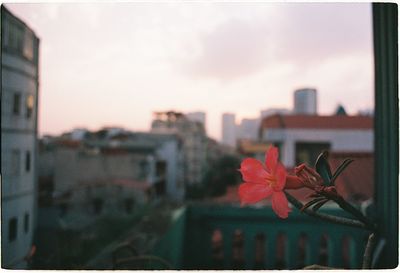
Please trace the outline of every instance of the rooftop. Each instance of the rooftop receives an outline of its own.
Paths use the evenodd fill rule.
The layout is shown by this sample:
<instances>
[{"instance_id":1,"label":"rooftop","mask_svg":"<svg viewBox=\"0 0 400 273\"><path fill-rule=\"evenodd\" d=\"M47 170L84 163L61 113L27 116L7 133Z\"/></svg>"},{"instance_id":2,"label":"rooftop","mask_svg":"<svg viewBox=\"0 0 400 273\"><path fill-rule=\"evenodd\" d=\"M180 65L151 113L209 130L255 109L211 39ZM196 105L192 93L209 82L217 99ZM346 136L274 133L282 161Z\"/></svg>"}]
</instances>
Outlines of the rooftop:
<instances>
[{"instance_id":1,"label":"rooftop","mask_svg":"<svg viewBox=\"0 0 400 273\"><path fill-rule=\"evenodd\" d=\"M308 115L281 115L277 114L277 115L270 116L263 119L262 124L262 128L273 128L308 129L339 129L346 130L357 129L361 129L365 130L373 128L373 117L367 116L357 116L335 115L330 116Z\"/></svg>"}]
</instances>

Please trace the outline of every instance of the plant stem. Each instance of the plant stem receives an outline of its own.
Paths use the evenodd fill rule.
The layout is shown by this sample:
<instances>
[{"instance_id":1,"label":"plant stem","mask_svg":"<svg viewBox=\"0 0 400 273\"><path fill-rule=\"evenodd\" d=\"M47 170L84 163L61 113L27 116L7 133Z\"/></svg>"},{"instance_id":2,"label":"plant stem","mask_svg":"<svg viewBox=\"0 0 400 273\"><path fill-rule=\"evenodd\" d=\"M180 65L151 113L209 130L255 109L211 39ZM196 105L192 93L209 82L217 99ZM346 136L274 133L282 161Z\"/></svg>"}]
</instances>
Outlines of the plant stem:
<instances>
[{"instance_id":1,"label":"plant stem","mask_svg":"<svg viewBox=\"0 0 400 273\"><path fill-rule=\"evenodd\" d=\"M376 228L374 224L367 218L357 209L349 203L342 198L343 197L340 197L332 199L334 201L344 210L348 212L354 216L360 221L364 223L368 228L369 230L373 230L373 232Z\"/></svg>"},{"instance_id":2,"label":"plant stem","mask_svg":"<svg viewBox=\"0 0 400 273\"><path fill-rule=\"evenodd\" d=\"M372 254L374 246L375 246L375 241L376 237L375 233L371 233L369 236L367 244L365 250L364 254L363 259L362 269L371 269Z\"/></svg>"},{"instance_id":3,"label":"plant stem","mask_svg":"<svg viewBox=\"0 0 400 273\"><path fill-rule=\"evenodd\" d=\"M309 215L317 218L338 224L340 224L359 228L366 229L370 229L366 224L357 220L350 219L321 213L316 212L307 208L303 210L303 212ZM291 204L293 204L296 208L300 210L303 206L303 204L294 197L285 191L285 194Z\"/></svg>"}]
</instances>

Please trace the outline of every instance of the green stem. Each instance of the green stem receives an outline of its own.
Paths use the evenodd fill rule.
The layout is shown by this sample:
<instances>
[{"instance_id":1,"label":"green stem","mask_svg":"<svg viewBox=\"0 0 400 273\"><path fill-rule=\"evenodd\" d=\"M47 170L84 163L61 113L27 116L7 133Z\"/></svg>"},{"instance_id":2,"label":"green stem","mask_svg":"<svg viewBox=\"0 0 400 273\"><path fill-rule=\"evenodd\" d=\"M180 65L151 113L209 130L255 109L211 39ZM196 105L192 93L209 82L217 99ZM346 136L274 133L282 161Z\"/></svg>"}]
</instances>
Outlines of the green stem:
<instances>
[{"instance_id":1,"label":"green stem","mask_svg":"<svg viewBox=\"0 0 400 273\"><path fill-rule=\"evenodd\" d=\"M371 233L368 239L364 254L363 259L362 269L371 269L371 265L373 249L375 245L375 240L376 238L375 233Z\"/></svg>"},{"instance_id":2,"label":"green stem","mask_svg":"<svg viewBox=\"0 0 400 273\"><path fill-rule=\"evenodd\" d=\"M343 197L339 197L337 198L331 199L335 202L344 210L348 212L354 216L360 221L364 223L368 228L370 230L376 230L376 228L374 224L367 218L357 209L349 203L342 198Z\"/></svg>"},{"instance_id":3,"label":"green stem","mask_svg":"<svg viewBox=\"0 0 400 273\"><path fill-rule=\"evenodd\" d=\"M305 213L311 216L324 220L338 224L340 224L359 228L366 229L370 229L370 227L364 223L360 221L341 217L331 215L327 214L321 213L316 212L307 208L303 210L303 213ZM294 197L285 191L285 194L291 204L300 210L303 206L303 204Z\"/></svg>"}]
</instances>

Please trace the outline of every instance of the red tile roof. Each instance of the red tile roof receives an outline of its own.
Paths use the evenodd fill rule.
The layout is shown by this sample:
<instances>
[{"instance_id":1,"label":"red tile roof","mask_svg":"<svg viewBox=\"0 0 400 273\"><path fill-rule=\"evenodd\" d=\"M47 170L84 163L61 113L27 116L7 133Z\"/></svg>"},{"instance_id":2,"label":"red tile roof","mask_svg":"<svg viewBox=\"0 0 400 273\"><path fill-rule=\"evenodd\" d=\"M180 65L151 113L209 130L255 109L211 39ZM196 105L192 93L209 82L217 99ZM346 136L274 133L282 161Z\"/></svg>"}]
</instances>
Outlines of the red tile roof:
<instances>
[{"instance_id":1,"label":"red tile roof","mask_svg":"<svg viewBox=\"0 0 400 273\"><path fill-rule=\"evenodd\" d=\"M351 116L341 115L325 116L303 115L274 115L265 118L262 122L262 128L287 128L310 129L373 129L373 118L368 116Z\"/></svg>"}]
</instances>

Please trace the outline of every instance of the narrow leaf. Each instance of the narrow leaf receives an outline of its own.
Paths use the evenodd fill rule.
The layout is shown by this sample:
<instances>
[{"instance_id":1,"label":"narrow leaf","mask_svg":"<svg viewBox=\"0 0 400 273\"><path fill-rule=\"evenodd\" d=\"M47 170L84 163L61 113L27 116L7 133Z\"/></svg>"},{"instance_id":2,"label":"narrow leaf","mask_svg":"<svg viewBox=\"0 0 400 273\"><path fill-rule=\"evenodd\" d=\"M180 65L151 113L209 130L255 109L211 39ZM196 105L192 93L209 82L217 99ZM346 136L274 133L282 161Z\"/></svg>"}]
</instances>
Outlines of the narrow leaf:
<instances>
[{"instance_id":1,"label":"narrow leaf","mask_svg":"<svg viewBox=\"0 0 400 273\"><path fill-rule=\"evenodd\" d=\"M331 180L332 185L334 185L334 183L338 176L346 169L348 165L354 161L355 160L351 159L348 158L344 160L341 164L336 170L334 173L334 174Z\"/></svg>"},{"instance_id":2,"label":"narrow leaf","mask_svg":"<svg viewBox=\"0 0 400 273\"><path fill-rule=\"evenodd\" d=\"M325 197L320 197L315 199L314 199L310 201L304 205L303 206L300 210L301 211L303 211L314 204L326 199Z\"/></svg>"},{"instance_id":3,"label":"narrow leaf","mask_svg":"<svg viewBox=\"0 0 400 273\"><path fill-rule=\"evenodd\" d=\"M324 200L323 200L319 202L316 204L315 205L312 209L315 213L318 209L319 209L326 203L330 200L326 199Z\"/></svg>"},{"instance_id":4,"label":"narrow leaf","mask_svg":"<svg viewBox=\"0 0 400 273\"><path fill-rule=\"evenodd\" d=\"M328 151L323 151L318 157L315 164L315 168L318 173L322 178L325 186L330 186L331 184L332 173L331 172L330 166L327 159L329 154Z\"/></svg>"}]
</instances>

